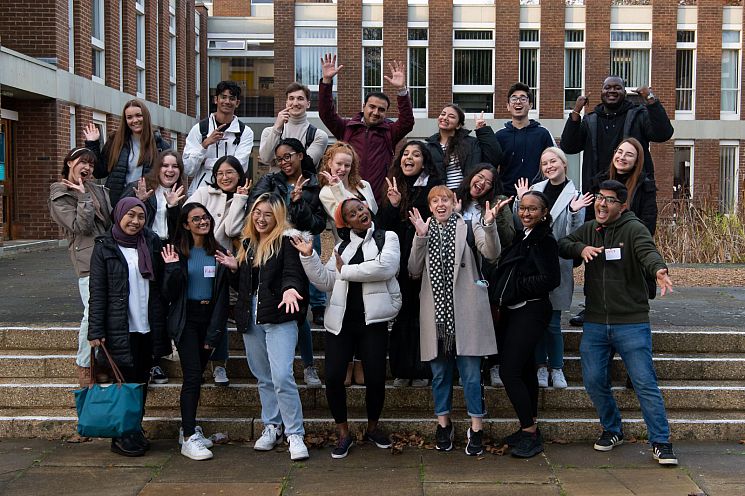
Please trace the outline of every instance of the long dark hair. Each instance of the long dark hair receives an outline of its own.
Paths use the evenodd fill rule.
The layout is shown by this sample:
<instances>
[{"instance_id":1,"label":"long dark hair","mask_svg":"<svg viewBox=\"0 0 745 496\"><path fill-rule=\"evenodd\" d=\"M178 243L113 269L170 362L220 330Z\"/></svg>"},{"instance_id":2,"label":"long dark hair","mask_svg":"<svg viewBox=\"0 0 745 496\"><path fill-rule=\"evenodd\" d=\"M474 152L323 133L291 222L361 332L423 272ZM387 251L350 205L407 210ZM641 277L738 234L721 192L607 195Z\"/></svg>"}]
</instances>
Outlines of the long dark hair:
<instances>
[{"instance_id":1,"label":"long dark hair","mask_svg":"<svg viewBox=\"0 0 745 496\"><path fill-rule=\"evenodd\" d=\"M315 174L316 169L312 158L308 155L305 147L301 141L295 138L282 138L274 148L275 155L277 149L281 146L285 145L293 149L297 153L302 153L303 157L301 161L301 174L307 178L311 174Z\"/></svg>"},{"instance_id":2,"label":"long dark hair","mask_svg":"<svg viewBox=\"0 0 745 496\"><path fill-rule=\"evenodd\" d=\"M628 137L621 141L617 147L614 150L608 174L609 179L619 180L619 174L614 165L614 157L616 152L621 145L628 142L635 148L637 155L634 168L625 181L625 185L628 191L630 204L635 194L640 181L641 176L644 169L644 150L640 142L636 139L632 137Z\"/></svg>"},{"instance_id":3,"label":"long dark hair","mask_svg":"<svg viewBox=\"0 0 745 496\"><path fill-rule=\"evenodd\" d=\"M70 167L70 163L76 159L85 158L84 161L90 164L92 169L95 165L97 160L94 152L87 148L83 147L78 147L70 150L64 158L63 161L63 167L61 173L62 177L69 180Z\"/></svg>"},{"instance_id":4,"label":"long dark hair","mask_svg":"<svg viewBox=\"0 0 745 496\"><path fill-rule=\"evenodd\" d=\"M417 140L413 140L406 143L400 150L389 169L387 177L392 182L394 178L396 179L397 187L401 195L401 201L399 208L402 215L402 219L406 220L411 203L411 197L407 180L408 176L405 175L401 167L404 151L410 146L416 146L422 155L423 161L423 168L420 174L428 174L430 183L434 180L439 179L439 172L437 167L434 163L432 155L425 143ZM387 183L383 183L380 193L383 199L383 204L391 204L387 196Z\"/></svg>"},{"instance_id":5,"label":"long dark hair","mask_svg":"<svg viewBox=\"0 0 745 496\"><path fill-rule=\"evenodd\" d=\"M214 219L206 207L200 203L196 202L191 202L184 205L180 213L174 239L174 244L179 252L182 256L188 258L190 251L194 244L194 240L191 232L183 226L188 225L191 212L198 208L203 209L210 219L210 229L204 240L203 247L208 255L213 256L220 246L214 235L214 228L215 226Z\"/></svg>"},{"instance_id":6,"label":"long dark hair","mask_svg":"<svg viewBox=\"0 0 745 496\"><path fill-rule=\"evenodd\" d=\"M475 199L482 210L483 211L488 200L493 207L496 198L503 193L501 179L497 170L490 163L481 163L476 166L462 181L456 192L457 198L461 200L462 204L462 211L466 210ZM492 187L488 190L480 197L476 199L471 196L470 189L470 185L473 178L480 172L485 170L491 172L493 176Z\"/></svg>"},{"instance_id":7,"label":"long dark hair","mask_svg":"<svg viewBox=\"0 0 745 496\"><path fill-rule=\"evenodd\" d=\"M217 174L220 167L223 163L227 163L229 165L237 172L239 177L236 185L240 186L244 184L246 177L245 172L242 167L239 160L235 157L231 155L226 155L221 157L214 163L211 178L211 183L206 183L210 186L216 189L221 189L218 184L217 179ZM223 192L232 196L233 192Z\"/></svg>"},{"instance_id":8,"label":"long dark hair","mask_svg":"<svg viewBox=\"0 0 745 496\"><path fill-rule=\"evenodd\" d=\"M444 158L443 170L447 169L451 159L454 155L458 160L458 164L461 168L465 165L463 162L467 153L467 148L464 138L469 134L463 130L462 130L465 123L465 114L461 107L454 103L451 103L442 108L452 108L458 116L458 125L453 136L449 137L446 146Z\"/></svg>"},{"instance_id":9,"label":"long dark hair","mask_svg":"<svg viewBox=\"0 0 745 496\"><path fill-rule=\"evenodd\" d=\"M163 159L168 156L171 156L175 158L177 163L177 167L179 171L179 177L173 188L175 189L182 186L186 192L186 177L182 157L177 151L171 150L163 150L158 156L153 164L149 173L145 176L146 188L149 190L156 190L160 185L160 177L159 179L160 170L163 164Z\"/></svg>"},{"instance_id":10,"label":"long dark hair","mask_svg":"<svg viewBox=\"0 0 745 496\"><path fill-rule=\"evenodd\" d=\"M136 107L140 109L143 117L143 128L140 137L140 154L136 164L141 165L146 163L151 164L155 161L158 151L157 144L153 132L150 114L145 104L141 100L133 99L126 102L123 108L118 128L114 134L109 138L111 142L107 159L108 161L108 171L111 172L116 165L122 149L126 143L129 143L132 137L132 132L127 123L125 112L131 107Z\"/></svg>"}]
</instances>

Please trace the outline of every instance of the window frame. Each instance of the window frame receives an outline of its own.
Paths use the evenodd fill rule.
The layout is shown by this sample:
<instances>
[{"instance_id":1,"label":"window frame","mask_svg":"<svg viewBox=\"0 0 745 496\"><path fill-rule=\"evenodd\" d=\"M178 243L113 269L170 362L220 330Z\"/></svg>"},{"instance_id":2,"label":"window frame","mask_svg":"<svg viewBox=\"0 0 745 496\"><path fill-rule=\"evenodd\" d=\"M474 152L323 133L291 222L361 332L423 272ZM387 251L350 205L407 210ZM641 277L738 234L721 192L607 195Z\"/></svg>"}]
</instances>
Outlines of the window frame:
<instances>
[{"instance_id":1,"label":"window frame","mask_svg":"<svg viewBox=\"0 0 745 496\"><path fill-rule=\"evenodd\" d=\"M719 169L720 174L719 179L719 190L718 201L720 213L729 216L737 214L739 202L739 193L740 159L740 142L736 140L721 140L719 143L720 152ZM733 170L733 176L728 178L723 177L722 171L726 165L723 162L724 155L722 150L726 148L730 148L734 149L732 156L734 163L730 166ZM727 198L723 197L723 186L730 186L731 205L723 205Z\"/></svg>"},{"instance_id":2,"label":"window frame","mask_svg":"<svg viewBox=\"0 0 745 496\"><path fill-rule=\"evenodd\" d=\"M362 38L361 57L361 85L362 91L361 100L363 101L366 94L375 91L383 92L384 74L384 55L383 40L385 35L384 30L383 23L376 21L363 21L361 26L362 32L360 33ZM365 85L366 53L366 48L379 48L380 53L379 60L379 75L380 73L379 85ZM364 32L365 28L375 28L381 30L381 36L379 40L365 39Z\"/></svg>"},{"instance_id":3,"label":"window frame","mask_svg":"<svg viewBox=\"0 0 745 496\"><path fill-rule=\"evenodd\" d=\"M693 42L676 42L676 59L675 78L676 82L675 95L675 119L686 120L691 120L695 119L696 102L696 86L697 64L697 49L698 33L696 25L682 24L678 24L676 31L676 39L677 41L677 31L692 31L695 37ZM678 68L677 61L678 51L683 50L690 51L692 55L691 68L691 88L679 88L677 84L678 78ZM678 91L690 91L691 110L678 109Z\"/></svg>"},{"instance_id":4,"label":"window frame","mask_svg":"<svg viewBox=\"0 0 745 496\"><path fill-rule=\"evenodd\" d=\"M626 85L627 92L635 92L639 86L633 85L629 74L619 74L619 71L613 70L613 55L615 51L623 50L630 51L646 52L647 66L647 73L645 79L642 83L648 86L652 86L652 41L653 35L651 26L643 25L611 25L610 30L609 61L610 73L617 74L623 78ZM641 32L648 33L647 40L623 41L617 41L613 40L614 32Z\"/></svg>"},{"instance_id":5,"label":"window frame","mask_svg":"<svg viewBox=\"0 0 745 496\"><path fill-rule=\"evenodd\" d=\"M176 6L176 0L169 0L169 27L168 31L169 35L169 108L172 110L176 110L177 98L177 90L176 86L177 80L177 29Z\"/></svg>"},{"instance_id":6,"label":"window frame","mask_svg":"<svg viewBox=\"0 0 745 496\"><path fill-rule=\"evenodd\" d=\"M105 19L104 15L105 11L105 7L104 0L92 0L92 11L91 20L92 24L91 35L91 46L93 59L91 69L91 80L101 84L105 84ZM97 37L93 34L96 30L96 19L98 16L98 30L101 36ZM100 73L95 73L93 69L97 67ZM96 10L99 10L99 16L95 14Z\"/></svg>"},{"instance_id":7,"label":"window frame","mask_svg":"<svg viewBox=\"0 0 745 496\"><path fill-rule=\"evenodd\" d=\"M564 50L564 91L563 98L565 107L563 110L565 118L570 114L574 107L567 109L567 93L568 87L566 86L567 82L566 68L567 54L567 50L581 50L580 54L581 88L568 88L574 90L579 89L582 96L586 91L586 73L585 69L586 57L586 39L587 35L585 26L565 25ZM566 31L583 31L583 37L581 42L575 41L566 41Z\"/></svg>"},{"instance_id":8,"label":"window frame","mask_svg":"<svg viewBox=\"0 0 745 496\"><path fill-rule=\"evenodd\" d=\"M145 12L145 0L136 0L135 5L135 12L136 20L135 24L136 38L135 62L136 70L136 96L139 98L145 98L146 86L146 67L145 63L146 53L146 35Z\"/></svg>"},{"instance_id":9,"label":"window frame","mask_svg":"<svg viewBox=\"0 0 745 496\"><path fill-rule=\"evenodd\" d=\"M451 34L452 38L452 50L451 54L452 58L451 67L452 78L451 82L452 100L457 101L455 94L477 94L482 95L491 94L493 99L491 99L492 111L484 110L484 118L489 119L494 119L494 104L495 82L496 78L495 71L496 55L495 44L496 34L493 24L479 23L454 23ZM464 50L477 51L488 51L491 56L491 72L490 74L491 84L481 85L455 85L455 71L456 51L466 51ZM456 31L491 31L492 35L491 39L461 40L456 40ZM473 118L481 112L466 112L466 118Z\"/></svg>"},{"instance_id":10,"label":"window frame","mask_svg":"<svg viewBox=\"0 0 745 496\"><path fill-rule=\"evenodd\" d=\"M690 199L694 199L695 183L695 140L675 140L673 146L674 148L673 157L675 157L675 148L690 148L690 178L688 195ZM677 164L673 163L673 187L675 187L675 180L674 175ZM675 197L677 192L675 190L672 195ZM684 199L683 197L678 199Z\"/></svg>"},{"instance_id":11,"label":"window frame","mask_svg":"<svg viewBox=\"0 0 745 496\"><path fill-rule=\"evenodd\" d=\"M521 81L529 86L533 94L533 104L532 108L529 112L529 118L537 119L539 115L540 93L540 75L541 71L540 50L540 43L541 33L539 24L533 24L521 23L519 27L518 40L519 45L518 52L518 79L522 80L521 74L523 73L523 50L535 51L535 86L531 86L525 81ZM538 41L520 41L521 35L520 31L538 31Z\"/></svg>"},{"instance_id":12,"label":"window frame","mask_svg":"<svg viewBox=\"0 0 745 496\"><path fill-rule=\"evenodd\" d=\"M424 107L414 107L414 99L411 98L413 111L415 115L420 114L426 118L429 101L429 36L429 25L425 23L420 23L410 22L407 26L407 86L409 90L410 97L413 95L412 90L417 90L424 89L425 97L424 96L425 103ZM413 72L411 66L411 59L412 49L424 49L425 57L425 86L412 85L411 79ZM427 29L427 40L413 40L409 39L409 29Z\"/></svg>"},{"instance_id":13,"label":"window frame","mask_svg":"<svg viewBox=\"0 0 745 496\"><path fill-rule=\"evenodd\" d=\"M736 110L722 110L720 105L720 119L725 120L739 120L741 111L742 81L742 37L743 33L742 26L738 25L723 25L722 29L723 37L725 31L737 31L739 34L739 42L722 42L722 54L723 56L725 51L735 51L737 57L736 66L737 72L736 79L736 88L726 88L727 91L736 90L736 96L735 100ZM720 91L724 93L725 89L722 85L722 81L720 78ZM724 100L720 96L720 101ZM722 56L722 62L725 58Z\"/></svg>"},{"instance_id":14,"label":"window frame","mask_svg":"<svg viewBox=\"0 0 745 496\"><path fill-rule=\"evenodd\" d=\"M195 71L194 75L195 79L195 92L194 96L195 110L195 116L198 120L201 116L201 40L201 33L200 29L201 17L199 13L195 11L194 35L195 33Z\"/></svg>"},{"instance_id":15,"label":"window frame","mask_svg":"<svg viewBox=\"0 0 745 496\"><path fill-rule=\"evenodd\" d=\"M319 82L320 78L320 72L308 81L303 81L297 77L298 71L298 50L309 47L317 47L326 48L325 52L338 56L338 28L336 22L296 21L294 28L293 72L295 81L297 80L308 87L312 94L312 99L317 94L320 88ZM333 31L333 38L320 38L298 37L299 30L306 28L313 29L323 29ZM334 77L332 81L332 93L336 93L338 77ZM308 110L307 115L310 117L319 117L318 110Z\"/></svg>"}]
</instances>

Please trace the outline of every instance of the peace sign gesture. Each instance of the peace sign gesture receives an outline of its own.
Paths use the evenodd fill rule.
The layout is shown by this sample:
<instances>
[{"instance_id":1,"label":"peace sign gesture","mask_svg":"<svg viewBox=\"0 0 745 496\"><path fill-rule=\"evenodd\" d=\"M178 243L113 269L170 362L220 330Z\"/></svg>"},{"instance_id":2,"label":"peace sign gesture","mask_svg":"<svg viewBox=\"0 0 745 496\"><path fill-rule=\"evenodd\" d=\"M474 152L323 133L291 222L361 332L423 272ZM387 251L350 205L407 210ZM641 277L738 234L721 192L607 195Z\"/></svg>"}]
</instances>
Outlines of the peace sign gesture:
<instances>
[{"instance_id":1,"label":"peace sign gesture","mask_svg":"<svg viewBox=\"0 0 745 496\"><path fill-rule=\"evenodd\" d=\"M388 186L387 193L387 197L393 207L399 207L401 200L401 194L397 187L397 182L395 177L392 178L392 182L386 177L385 179Z\"/></svg>"},{"instance_id":2,"label":"peace sign gesture","mask_svg":"<svg viewBox=\"0 0 745 496\"><path fill-rule=\"evenodd\" d=\"M246 178L244 186L238 186L236 190L236 194L244 195L248 195L249 192L252 185L252 181L247 178Z\"/></svg>"},{"instance_id":3,"label":"peace sign gesture","mask_svg":"<svg viewBox=\"0 0 745 496\"><path fill-rule=\"evenodd\" d=\"M499 201L492 207L489 201L486 201L484 210L483 217L484 224L489 225L493 223L497 216L499 211L504 207L509 204L513 197L510 197L503 200Z\"/></svg>"},{"instance_id":4,"label":"peace sign gesture","mask_svg":"<svg viewBox=\"0 0 745 496\"><path fill-rule=\"evenodd\" d=\"M329 185L335 185L339 183L340 181L339 177L337 175L333 175L331 174L327 171L321 171L320 174L328 181Z\"/></svg>"},{"instance_id":5,"label":"peace sign gesture","mask_svg":"<svg viewBox=\"0 0 745 496\"><path fill-rule=\"evenodd\" d=\"M480 112L480 116L476 118L475 123L475 129L479 129L486 126L487 125L486 121L484 117L484 111Z\"/></svg>"},{"instance_id":6,"label":"peace sign gesture","mask_svg":"<svg viewBox=\"0 0 745 496\"><path fill-rule=\"evenodd\" d=\"M424 221L420 213L416 207L410 210L409 215L409 219L415 228L416 234L419 237L423 237L427 236L430 220L431 222L431 217Z\"/></svg>"},{"instance_id":7,"label":"peace sign gesture","mask_svg":"<svg viewBox=\"0 0 745 496\"><path fill-rule=\"evenodd\" d=\"M294 188L290 196L292 202L296 202L302 200L303 187L311 178L305 178L300 182L295 184Z\"/></svg>"}]
</instances>

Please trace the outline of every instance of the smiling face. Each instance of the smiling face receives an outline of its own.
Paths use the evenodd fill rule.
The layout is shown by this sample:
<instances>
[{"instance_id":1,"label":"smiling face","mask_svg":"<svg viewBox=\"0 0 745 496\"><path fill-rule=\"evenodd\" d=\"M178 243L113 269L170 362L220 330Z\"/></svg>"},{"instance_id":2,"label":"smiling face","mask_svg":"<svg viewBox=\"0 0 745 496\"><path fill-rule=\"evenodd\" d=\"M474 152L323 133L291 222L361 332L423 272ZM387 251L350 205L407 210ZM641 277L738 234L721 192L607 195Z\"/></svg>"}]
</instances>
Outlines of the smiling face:
<instances>
[{"instance_id":1,"label":"smiling face","mask_svg":"<svg viewBox=\"0 0 745 496\"><path fill-rule=\"evenodd\" d=\"M442 111L437 120L438 124L438 128L442 131L447 131L452 132L459 128L462 124L459 120L459 115L456 110L452 107L445 107Z\"/></svg>"},{"instance_id":2,"label":"smiling face","mask_svg":"<svg viewBox=\"0 0 745 496\"><path fill-rule=\"evenodd\" d=\"M219 110L223 113L227 115L233 115L240 103L239 98L231 94L229 89L225 89L218 95L214 96L214 102Z\"/></svg>"},{"instance_id":3,"label":"smiling face","mask_svg":"<svg viewBox=\"0 0 745 496\"><path fill-rule=\"evenodd\" d=\"M277 225L277 222L270 204L269 202L263 201L256 204L251 214L255 230L258 232L260 237L270 233Z\"/></svg>"},{"instance_id":4,"label":"smiling face","mask_svg":"<svg viewBox=\"0 0 745 496\"><path fill-rule=\"evenodd\" d=\"M351 170L353 161L353 157L348 153L340 151L333 156L329 163L329 171L332 175L336 175L346 186L348 183L348 176Z\"/></svg>"},{"instance_id":5,"label":"smiling face","mask_svg":"<svg viewBox=\"0 0 745 496\"><path fill-rule=\"evenodd\" d=\"M470 190L470 194L473 199L477 199L488 193L493 188L494 177L493 173L487 169L483 169L475 174L471 180L469 186Z\"/></svg>"},{"instance_id":6,"label":"smiling face","mask_svg":"<svg viewBox=\"0 0 745 496\"><path fill-rule=\"evenodd\" d=\"M627 205L618 200L617 193L614 191L601 189L595 200L594 206L596 221L600 224L604 226L612 223L618 219Z\"/></svg>"},{"instance_id":7,"label":"smiling face","mask_svg":"<svg viewBox=\"0 0 745 496\"><path fill-rule=\"evenodd\" d=\"M625 99L626 93L625 87L622 79L617 77L609 77L605 79L601 92L601 101L610 107L618 107L623 101Z\"/></svg>"},{"instance_id":8,"label":"smiling face","mask_svg":"<svg viewBox=\"0 0 745 496\"><path fill-rule=\"evenodd\" d=\"M424 157L419 145L407 145L402 154L400 166L404 175L410 177L418 176L424 168Z\"/></svg>"},{"instance_id":9,"label":"smiling face","mask_svg":"<svg viewBox=\"0 0 745 496\"><path fill-rule=\"evenodd\" d=\"M452 214L454 209L454 203L452 197L445 195L435 195L429 201L429 209L436 221L440 223L445 223Z\"/></svg>"},{"instance_id":10,"label":"smiling face","mask_svg":"<svg viewBox=\"0 0 745 496\"><path fill-rule=\"evenodd\" d=\"M200 207L196 207L188 212L187 223L182 227L191 232L193 236L205 236L209 233L211 225L210 217L204 209Z\"/></svg>"},{"instance_id":11,"label":"smiling face","mask_svg":"<svg viewBox=\"0 0 745 496\"><path fill-rule=\"evenodd\" d=\"M343 203L342 217L349 228L356 232L362 232L366 231L371 227L372 221L372 217L368 208L365 204L358 200L350 200Z\"/></svg>"},{"instance_id":12,"label":"smiling face","mask_svg":"<svg viewBox=\"0 0 745 496\"><path fill-rule=\"evenodd\" d=\"M232 166L225 162L223 162L219 167L216 174L217 186L224 192L229 193L233 193L236 191L239 181L239 174Z\"/></svg>"},{"instance_id":13,"label":"smiling face","mask_svg":"<svg viewBox=\"0 0 745 496\"><path fill-rule=\"evenodd\" d=\"M377 97L371 96L364 105L362 110L364 121L367 126L374 126L382 123L386 116L388 104L384 99Z\"/></svg>"},{"instance_id":14,"label":"smiling face","mask_svg":"<svg viewBox=\"0 0 745 496\"><path fill-rule=\"evenodd\" d=\"M83 156L69 162L69 167L68 180L76 184L81 180L85 181L92 178L92 175L94 164L89 162L88 157Z\"/></svg>"},{"instance_id":15,"label":"smiling face","mask_svg":"<svg viewBox=\"0 0 745 496\"><path fill-rule=\"evenodd\" d=\"M142 133L144 125L144 119L142 109L137 106L133 105L124 110L124 112L127 125L133 134L138 135Z\"/></svg>"},{"instance_id":16,"label":"smiling face","mask_svg":"<svg viewBox=\"0 0 745 496\"><path fill-rule=\"evenodd\" d=\"M124 233L130 236L136 235L144 228L146 219L144 210L139 206L135 206L126 212L120 221L119 226Z\"/></svg>"},{"instance_id":17,"label":"smiling face","mask_svg":"<svg viewBox=\"0 0 745 496\"><path fill-rule=\"evenodd\" d=\"M541 156L540 163L541 171L544 177L548 179L553 184L560 184L565 181L567 168L566 164L552 151L547 151Z\"/></svg>"},{"instance_id":18,"label":"smiling face","mask_svg":"<svg viewBox=\"0 0 745 496\"><path fill-rule=\"evenodd\" d=\"M613 164L617 172L621 174L630 174L635 168L638 156L636 148L629 142L623 142L616 150L613 157Z\"/></svg>"},{"instance_id":19,"label":"smiling face","mask_svg":"<svg viewBox=\"0 0 745 496\"><path fill-rule=\"evenodd\" d=\"M275 164L287 177L295 177L301 173L302 160L304 155L300 152L296 152L293 148L287 145L280 145L275 152Z\"/></svg>"},{"instance_id":20,"label":"smiling face","mask_svg":"<svg viewBox=\"0 0 745 496\"><path fill-rule=\"evenodd\" d=\"M527 116L532 107L527 92L520 90L515 90L510 96L506 107L508 111L513 118L523 118Z\"/></svg>"},{"instance_id":21,"label":"smiling face","mask_svg":"<svg viewBox=\"0 0 745 496\"><path fill-rule=\"evenodd\" d=\"M518 214L524 228L531 229L534 227L546 217L547 210L540 198L533 194L525 194L522 198L518 210Z\"/></svg>"},{"instance_id":22,"label":"smiling face","mask_svg":"<svg viewBox=\"0 0 745 496\"><path fill-rule=\"evenodd\" d=\"M177 159L172 155L166 155L162 160L161 167L159 171L159 183L165 188L170 188L180 179L180 172Z\"/></svg>"},{"instance_id":23,"label":"smiling face","mask_svg":"<svg viewBox=\"0 0 745 496\"><path fill-rule=\"evenodd\" d=\"M303 90L297 90L287 94L286 105L289 112L290 116L300 118L304 116L311 105L311 104Z\"/></svg>"}]
</instances>

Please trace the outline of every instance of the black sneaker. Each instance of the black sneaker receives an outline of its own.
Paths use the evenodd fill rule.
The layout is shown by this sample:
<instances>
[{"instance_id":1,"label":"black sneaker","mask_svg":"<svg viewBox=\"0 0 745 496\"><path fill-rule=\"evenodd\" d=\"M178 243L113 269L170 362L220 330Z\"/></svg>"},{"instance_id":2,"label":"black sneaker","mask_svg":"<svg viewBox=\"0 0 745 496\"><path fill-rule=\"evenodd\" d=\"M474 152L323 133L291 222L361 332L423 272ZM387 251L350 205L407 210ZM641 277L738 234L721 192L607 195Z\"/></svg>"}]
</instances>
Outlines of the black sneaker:
<instances>
[{"instance_id":1,"label":"black sneaker","mask_svg":"<svg viewBox=\"0 0 745 496\"><path fill-rule=\"evenodd\" d=\"M522 429L518 429L517 431L503 438L502 445L508 445L510 448L515 447L520 440L522 436ZM538 427L536 431L538 436L542 439L542 435Z\"/></svg>"},{"instance_id":2,"label":"black sneaker","mask_svg":"<svg viewBox=\"0 0 745 496\"><path fill-rule=\"evenodd\" d=\"M150 375L150 382L156 384L167 384L169 381L169 379L160 366L155 366L151 368Z\"/></svg>"},{"instance_id":3,"label":"black sneaker","mask_svg":"<svg viewBox=\"0 0 745 496\"><path fill-rule=\"evenodd\" d=\"M542 437L538 431L531 433L525 431L521 431L520 439L511 451L511 455L514 457L523 458L530 458L540 453L544 450L543 441Z\"/></svg>"},{"instance_id":4,"label":"black sneaker","mask_svg":"<svg viewBox=\"0 0 745 496\"><path fill-rule=\"evenodd\" d=\"M622 445L624 437L622 433L614 433L607 431L603 431L603 432L594 445L594 449L598 451L603 451L603 452L612 450L615 446Z\"/></svg>"},{"instance_id":5,"label":"black sneaker","mask_svg":"<svg viewBox=\"0 0 745 496\"><path fill-rule=\"evenodd\" d=\"M124 437L116 438L112 438L111 443L111 451L118 454L129 457L137 457L145 455L145 450L142 446L138 445L131 435L125 435Z\"/></svg>"},{"instance_id":6,"label":"black sneaker","mask_svg":"<svg viewBox=\"0 0 745 496\"><path fill-rule=\"evenodd\" d=\"M436 446L435 446L438 451L452 451L454 447L453 443L454 435L453 423L449 423L447 427L443 427L438 424L436 431Z\"/></svg>"},{"instance_id":7,"label":"black sneaker","mask_svg":"<svg viewBox=\"0 0 745 496\"><path fill-rule=\"evenodd\" d=\"M321 326L325 325L324 324L324 319L325 307L321 306L316 307L312 307L311 311L313 316L312 320L313 324Z\"/></svg>"},{"instance_id":8,"label":"black sneaker","mask_svg":"<svg viewBox=\"0 0 745 496\"><path fill-rule=\"evenodd\" d=\"M345 458L348 454L350 449L353 445L354 441L351 435L347 436L339 439L336 446L333 450L331 454L332 458L336 459L340 459Z\"/></svg>"},{"instance_id":9,"label":"black sneaker","mask_svg":"<svg viewBox=\"0 0 745 496\"><path fill-rule=\"evenodd\" d=\"M585 316L585 310L581 310L580 312L569 320L570 325L576 327L583 327Z\"/></svg>"},{"instance_id":10,"label":"black sneaker","mask_svg":"<svg viewBox=\"0 0 745 496\"><path fill-rule=\"evenodd\" d=\"M465 449L465 453L470 456L477 456L483 454L483 431L474 431L469 427L467 434L467 444Z\"/></svg>"},{"instance_id":11,"label":"black sneaker","mask_svg":"<svg viewBox=\"0 0 745 496\"><path fill-rule=\"evenodd\" d=\"M373 443L379 448L384 449L390 448L392 444L388 436L381 431L378 427L372 431L367 431L364 435L362 440Z\"/></svg>"},{"instance_id":12,"label":"black sneaker","mask_svg":"<svg viewBox=\"0 0 745 496\"><path fill-rule=\"evenodd\" d=\"M659 464L664 465L677 465L678 461L677 456L673 453L672 443L653 443L653 455L654 459L658 460Z\"/></svg>"},{"instance_id":13,"label":"black sneaker","mask_svg":"<svg viewBox=\"0 0 745 496\"><path fill-rule=\"evenodd\" d=\"M141 447L147 452L151 447L149 440L145 436L144 431L140 430L141 431L131 434L132 439L135 444Z\"/></svg>"}]
</instances>

